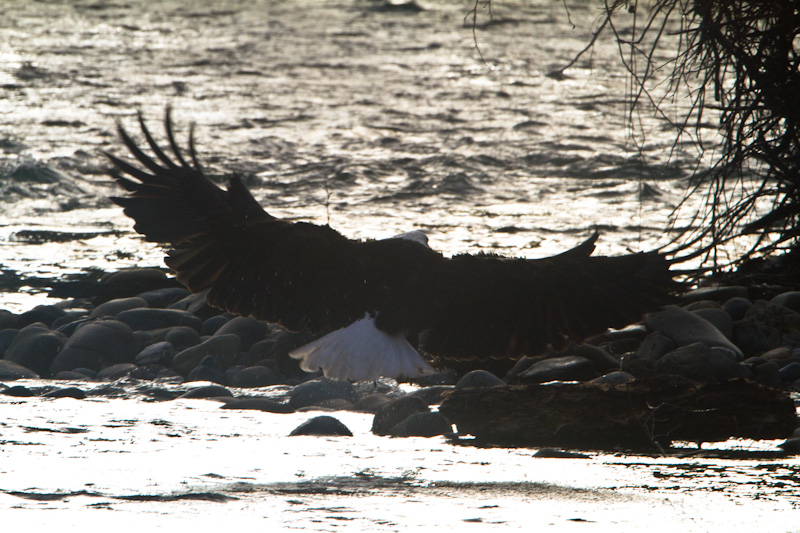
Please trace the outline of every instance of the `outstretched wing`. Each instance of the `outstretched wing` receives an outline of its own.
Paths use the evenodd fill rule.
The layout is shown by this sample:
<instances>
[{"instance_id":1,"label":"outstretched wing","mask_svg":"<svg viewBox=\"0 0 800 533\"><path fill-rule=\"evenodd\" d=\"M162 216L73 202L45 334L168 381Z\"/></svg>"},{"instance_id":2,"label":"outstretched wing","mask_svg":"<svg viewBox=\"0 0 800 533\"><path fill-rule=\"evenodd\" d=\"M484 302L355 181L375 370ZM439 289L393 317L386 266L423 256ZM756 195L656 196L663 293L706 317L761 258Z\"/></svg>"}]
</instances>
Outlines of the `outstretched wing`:
<instances>
[{"instance_id":1,"label":"outstretched wing","mask_svg":"<svg viewBox=\"0 0 800 533\"><path fill-rule=\"evenodd\" d=\"M234 313L280 323L292 329L308 328L312 331L324 331L342 327L378 308L388 293L399 290L429 263L442 260L440 256L419 243L400 239L364 242L350 240L329 227L303 223L291 223L274 217L265 212L237 176L231 179L226 190L219 188L206 177L197 160L192 135L189 142L191 164L184 158L175 140L168 109L165 124L171 155L167 155L158 145L139 115L142 132L154 157L146 155L120 125L119 130L124 143L140 165L136 166L107 153L115 168L110 172L115 180L129 192L129 196L112 198L135 222L135 229L151 241L171 244L166 264L176 272L178 280L193 292L209 291L207 299L210 304Z\"/></svg>"},{"instance_id":2,"label":"outstretched wing","mask_svg":"<svg viewBox=\"0 0 800 533\"><path fill-rule=\"evenodd\" d=\"M435 278L430 280L428 289L422 292L425 302L405 303L397 308L415 307L426 311L418 327L425 330L421 347L440 360L502 359L542 353L549 344L560 350L571 341L579 342L612 328L624 327L639 320L643 314L671 301L678 286L669 270L669 262L657 253L642 253L611 257L591 256L597 234L581 245L560 255L536 260L506 258L489 254L455 256L437 267ZM402 319L389 310L378 316L379 327L389 329Z\"/></svg>"}]
</instances>

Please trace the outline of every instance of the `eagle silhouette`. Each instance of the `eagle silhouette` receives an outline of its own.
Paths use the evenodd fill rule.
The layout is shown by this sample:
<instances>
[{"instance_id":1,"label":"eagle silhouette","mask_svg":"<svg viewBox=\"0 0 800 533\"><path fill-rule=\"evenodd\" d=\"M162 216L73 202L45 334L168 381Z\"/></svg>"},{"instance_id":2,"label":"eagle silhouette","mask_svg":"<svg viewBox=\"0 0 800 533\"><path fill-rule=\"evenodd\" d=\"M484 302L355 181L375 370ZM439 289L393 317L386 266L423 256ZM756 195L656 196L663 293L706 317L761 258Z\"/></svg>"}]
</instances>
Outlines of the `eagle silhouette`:
<instances>
[{"instance_id":1,"label":"eagle silhouette","mask_svg":"<svg viewBox=\"0 0 800 533\"><path fill-rule=\"evenodd\" d=\"M199 164L191 129L188 160L176 142L169 110L164 124L170 155L158 146L139 113L140 129L153 156L146 154L119 123L119 135L138 165L106 153L114 167L109 173L129 194L112 198L135 223L134 228L149 241L169 244L166 262L181 283L194 293L206 291L208 304L230 312L321 335L319 339L290 353L308 371L322 369L327 377L357 381L381 377L410 378L455 361L473 360L474 366L541 353L549 346L559 349L612 328L620 328L639 320L643 314L671 301L676 286L668 259L656 251L608 257L592 255L597 233L578 246L556 256L539 259L510 258L488 253L454 255L449 258L429 248L423 234L416 232L395 238L359 241L347 238L330 227L278 219L264 210L236 175L229 180L225 190L210 181Z\"/></svg>"}]
</instances>

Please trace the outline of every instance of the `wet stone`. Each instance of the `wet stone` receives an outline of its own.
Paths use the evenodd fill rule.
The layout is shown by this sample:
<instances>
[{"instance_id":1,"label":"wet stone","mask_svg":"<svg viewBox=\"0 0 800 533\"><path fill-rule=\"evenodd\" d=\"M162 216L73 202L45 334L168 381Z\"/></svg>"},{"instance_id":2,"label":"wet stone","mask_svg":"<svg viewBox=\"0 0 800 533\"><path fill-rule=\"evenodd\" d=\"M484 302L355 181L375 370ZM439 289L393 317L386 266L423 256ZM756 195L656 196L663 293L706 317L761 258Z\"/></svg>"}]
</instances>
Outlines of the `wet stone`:
<instances>
[{"instance_id":1,"label":"wet stone","mask_svg":"<svg viewBox=\"0 0 800 533\"><path fill-rule=\"evenodd\" d=\"M720 308L709 308L692 311L697 315L710 323L725 336L729 340L733 338L733 321L728 313L724 310Z\"/></svg>"},{"instance_id":2,"label":"wet stone","mask_svg":"<svg viewBox=\"0 0 800 533\"><path fill-rule=\"evenodd\" d=\"M96 371L104 367L119 363L127 363L132 362L138 350L135 343L133 333L128 326L118 321L101 319L82 325L66 342L61 350L51 364L50 371L53 375L65 370L73 370L79 367L86 367Z\"/></svg>"},{"instance_id":3,"label":"wet stone","mask_svg":"<svg viewBox=\"0 0 800 533\"><path fill-rule=\"evenodd\" d=\"M84 391L76 387L66 387L68 388L57 389L49 392L42 395L42 397L51 398L64 398L83 399L87 396Z\"/></svg>"},{"instance_id":4,"label":"wet stone","mask_svg":"<svg viewBox=\"0 0 800 533\"><path fill-rule=\"evenodd\" d=\"M691 312L676 306L667 306L662 312L649 314L646 318L645 322L652 330L660 332L673 340L678 347L700 342L708 346L717 346L727 349L736 354L738 361L743 359L742 351L711 323L697 315Z\"/></svg>"},{"instance_id":5,"label":"wet stone","mask_svg":"<svg viewBox=\"0 0 800 533\"><path fill-rule=\"evenodd\" d=\"M237 399L227 402L219 408L224 409L256 410L273 413L291 413L295 411L289 404L280 402L265 398L249 398L245 399Z\"/></svg>"},{"instance_id":6,"label":"wet stone","mask_svg":"<svg viewBox=\"0 0 800 533\"><path fill-rule=\"evenodd\" d=\"M88 315L82 312L80 313L71 312L54 320L51 326L52 329L68 336L70 336L78 326L88 320Z\"/></svg>"},{"instance_id":7,"label":"wet stone","mask_svg":"<svg viewBox=\"0 0 800 533\"><path fill-rule=\"evenodd\" d=\"M752 377L750 371L743 365L736 362L736 355L724 348L707 346L701 343L695 343L677 349L667 354L656 362L655 369L659 374L671 374L702 382L718 382L728 379Z\"/></svg>"},{"instance_id":8,"label":"wet stone","mask_svg":"<svg viewBox=\"0 0 800 533\"><path fill-rule=\"evenodd\" d=\"M40 376L50 376L50 366L66 341L66 337L59 333L54 332L40 323L35 323L22 328L14 337L4 354L4 359L15 363L33 371Z\"/></svg>"},{"instance_id":9,"label":"wet stone","mask_svg":"<svg viewBox=\"0 0 800 533\"><path fill-rule=\"evenodd\" d=\"M517 381L521 383L542 383L552 381L585 381L597 377L597 372L593 363L586 358L575 356L564 356L545 359L533 364L529 369L517 376Z\"/></svg>"},{"instance_id":10,"label":"wet stone","mask_svg":"<svg viewBox=\"0 0 800 533\"><path fill-rule=\"evenodd\" d=\"M72 371L63 371L53 376L53 380L72 381L77 381L75 380L83 381L89 379L89 376L83 373Z\"/></svg>"},{"instance_id":11,"label":"wet stone","mask_svg":"<svg viewBox=\"0 0 800 533\"><path fill-rule=\"evenodd\" d=\"M800 362L792 362L779 370L779 376L782 381L791 382L800 379Z\"/></svg>"},{"instance_id":12,"label":"wet stone","mask_svg":"<svg viewBox=\"0 0 800 533\"><path fill-rule=\"evenodd\" d=\"M31 397L35 396L35 393L27 387L19 385L15 385L4 389L0 393L1 394L13 397Z\"/></svg>"},{"instance_id":13,"label":"wet stone","mask_svg":"<svg viewBox=\"0 0 800 533\"><path fill-rule=\"evenodd\" d=\"M17 327L22 328L33 323L40 322L49 327L50 327L55 320L67 314L66 311L53 305L39 305L28 311L17 316Z\"/></svg>"},{"instance_id":14,"label":"wet stone","mask_svg":"<svg viewBox=\"0 0 800 533\"><path fill-rule=\"evenodd\" d=\"M371 432L377 435L389 435L392 429L412 415L419 413L429 412L428 404L418 397L409 396L405 396L392 401L379 409L374 417Z\"/></svg>"},{"instance_id":15,"label":"wet stone","mask_svg":"<svg viewBox=\"0 0 800 533\"><path fill-rule=\"evenodd\" d=\"M134 363L141 366L154 364L167 365L171 364L172 358L174 354L174 349L172 344L166 341L155 343L146 347L135 356Z\"/></svg>"},{"instance_id":16,"label":"wet stone","mask_svg":"<svg viewBox=\"0 0 800 533\"><path fill-rule=\"evenodd\" d=\"M178 351L200 344L202 340L197 330L187 326L177 326L168 329L164 336L164 341L169 342Z\"/></svg>"},{"instance_id":17,"label":"wet stone","mask_svg":"<svg viewBox=\"0 0 800 533\"><path fill-rule=\"evenodd\" d=\"M182 373L187 374L193 370L207 356L212 355L218 358L223 364L227 361L233 361L240 352L241 342L240 338L235 335L231 334L227 335L214 336L195 346L186 349L174 355L172 364L174 369Z\"/></svg>"},{"instance_id":18,"label":"wet stone","mask_svg":"<svg viewBox=\"0 0 800 533\"><path fill-rule=\"evenodd\" d=\"M308 420L300 425L291 432L289 436L353 436L352 432L339 420L330 416L318 416Z\"/></svg>"},{"instance_id":19,"label":"wet stone","mask_svg":"<svg viewBox=\"0 0 800 533\"><path fill-rule=\"evenodd\" d=\"M635 353L638 358L646 359L654 361L673 350L677 347L675 342L671 338L659 331L655 331L646 337L642 343L637 349Z\"/></svg>"},{"instance_id":20,"label":"wet stone","mask_svg":"<svg viewBox=\"0 0 800 533\"><path fill-rule=\"evenodd\" d=\"M421 412L413 414L389 430L389 435L396 437L431 437L453 433L452 424L441 414L437 412Z\"/></svg>"},{"instance_id":21,"label":"wet stone","mask_svg":"<svg viewBox=\"0 0 800 533\"><path fill-rule=\"evenodd\" d=\"M589 344L582 344L575 347L565 355L574 355L591 361L597 371L602 373L610 370L619 369L620 365L619 360L613 356L603 348Z\"/></svg>"},{"instance_id":22,"label":"wet stone","mask_svg":"<svg viewBox=\"0 0 800 533\"><path fill-rule=\"evenodd\" d=\"M680 300L684 303L689 303L702 300L713 300L719 302L724 302L734 297L747 298L748 294L747 288L742 286L715 286L711 287L704 287L693 290L681 295Z\"/></svg>"},{"instance_id":23,"label":"wet stone","mask_svg":"<svg viewBox=\"0 0 800 533\"><path fill-rule=\"evenodd\" d=\"M746 298L739 297L735 297L728 300L723 304L722 309L726 311L734 322L743 319L748 311L753 305L751 301Z\"/></svg>"},{"instance_id":24,"label":"wet stone","mask_svg":"<svg viewBox=\"0 0 800 533\"><path fill-rule=\"evenodd\" d=\"M410 396L421 399L427 406L440 404L445 394L455 388L453 385L433 385L430 386L415 390L408 395Z\"/></svg>"},{"instance_id":25,"label":"wet stone","mask_svg":"<svg viewBox=\"0 0 800 533\"><path fill-rule=\"evenodd\" d=\"M177 398L186 399L206 398L223 397L233 397L233 394L226 388L219 385L206 385L193 388L182 394Z\"/></svg>"},{"instance_id":26,"label":"wet stone","mask_svg":"<svg viewBox=\"0 0 800 533\"><path fill-rule=\"evenodd\" d=\"M18 317L13 313L9 311L4 309L0 309L0 330L11 329L18 329Z\"/></svg>"},{"instance_id":27,"label":"wet stone","mask_svg":"<svg viewBox=\"0 0 800 533\"><path fill-rule=\"evenodd\" d=\"M208 381L220 384L225 384L225 377L221 367L216 357L211 355L204 358L194 369L190 371L187 377L187 381Z\"/></svg>"},{"instance_id":28,"label":"wet stone","mask_svg":"<svg viewBox=\"0 0 800 533\"><path fill-rule=\"evenodd\" d=\"M137 308L144 308L148 306L147 301L138 297L128 297L126 298L122 298L110 300L97 306L89 315L91 317L114 317L124 311Z\"/></svg>"},{"instance_id":29,"label":"wet stone","mask_svg":"<svg viewBox=\"0 0 800 533\"><path fill-rule=\"evenodd\" d=\"M455 388L466 388L473 387L482 388L500 386L506 386L506 383L498 377L488 371L482 370L474 370L467 373L456 383Z\"/></svg>"},{"instance_id":30,"label":"wet stone","mask_svg":"<svg viewBox=\"0 0 800 533\"><path fill-rule=\"evenodd\" d=\"M294 387L291 392L289 402L292 407L296 409L317 404L322 401L337 398L344 399L353 403L359 400L358 393L351 383L342 381L331 380L324 378L316 380L308 381L300 384Z\"/></svg>"},{"instance_id":31,"label":"wet stone","mask_svg":"<svg viewBox=\"0 0 800 533\"><path fill-rule=\"evenodd\" d=\"M373 393L374 394L369 394L363 397L351 406L353 411L363 412L375 414L379 409L390 402L392 401L383 394Z\"/></svg>"},{"instance_id":32,"label":"wet stone","mask_svg":"<svg viewBox=\"0 0 800 533\"><path fill-rule=\"evenodd\" d=\"M252 366L241 369L235 372L229 380L229 385L233 387L246 388L250 388L263 387L278 384L280 380L275 372L269 368L262 366Z\"/></svg>"},{"instance_id":33,"label":"wet stone","mask_svg":"<svg viewBox=\"0 0 800 533\"><path fill-rule=\"evenodd\" d=\"M751 370L753 380L764 385L772 387L781 387L782 383L777 363L770 361L766 361L761 364L755 365L748 365Z\"/></svg>"},{"instance_id":34,"label":"wet stone","mask_svg":"<svg viewBox=\"0 0 800 533\"><path fill-rule=\"evenodd\" d=\"M226 314L221 314L209 318L203 321L200 331L200 335L210 336L214 334L226 323L231 319Z\"/></svg>"},{"instance_id":35,"label":"wet stone","mask_svg":"<svg viewBox=\"0 0 800 533\"><path fill-rule=\"evenodd\" d=\"M775 297L769 302L775 305L779 305L787 308L795 312L800 313L800 291L783 292Z\"/></svg>"},{"instance_id":36,"label":"wet stone","mask_svg":"<svg viewBox=\"0 0 800 533\"><path fill-rule=\"evenodd\" d=\"M5 381L11 381L19 379L36 379L40 377L35 371L8 360L0 360L0 380Z\"/></svg>"},{"instance_id":37,"label":"wet stone","mask_svg":"<svg viewBox=\"0 0 800 533\"><path fill-rule=\"evenodd\" d=\"M167 288L155 289L137 294L137 297L145 301L147 306L154 308L165 308L178 301L185 298L191 294L188 290L182 287L165 287Z\"/></svg>"},{"instance_id":38,"label":"wet stone","mask_svg":"<svg viewBox=\"0 0 800 533\"><path fill-rule=\"evenodd\" d=\"M133 330L139 331L160 329L178 326L188 326L199 331L202 321L197 317L185 311L170 309L157 309L141 308L139 309L131 309L120 313L116 316L117 320L126 324Z\"/></svg>"},{"instance_id":39,"label":"wet stone","mask_svg":"<svg viewBox=\"0 0 800 533\"><path fill-rule=\"evenodd\" d=\"M138 368L136 364L128 363L119 363L121 364L112 365L102 369L96 375L97 379L111 381L123 378L129 375Z\"/></svg>"},{"instance_id":40,"label":"wet stone","mask_svg":"<svg viewBox=\"0 0 800 533\"><path fill-rule=\"evenodd\" d=\"M594 379L590 381L593 383L605 384L613 386L622 385L634 380L636 378L631 374L624 371L614 371Z\"/></svg>"},{"instance_id":41,"label":"wet stone","mask_svg":"<svg viewBox=\"0 0 800 533\"><path fill-rule=\"evenodd\" d=\"M256 320L251 317L236 317L223 324L215 333L215 335L235 334L241 339L242 343L241 347L242 351L248 351L254 343L263 340L270 331L269 324Z\"/></svg>"}]
</instances>

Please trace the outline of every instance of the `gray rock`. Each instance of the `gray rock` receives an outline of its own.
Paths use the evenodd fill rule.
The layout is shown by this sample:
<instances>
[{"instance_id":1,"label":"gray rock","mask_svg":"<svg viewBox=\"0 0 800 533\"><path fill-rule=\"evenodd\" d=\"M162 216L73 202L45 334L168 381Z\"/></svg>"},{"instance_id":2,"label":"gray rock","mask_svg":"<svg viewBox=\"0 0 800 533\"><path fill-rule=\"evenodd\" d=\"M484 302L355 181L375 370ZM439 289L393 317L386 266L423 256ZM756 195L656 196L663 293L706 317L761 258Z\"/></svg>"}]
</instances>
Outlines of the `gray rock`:
<instances>
[{"instance_id":1,"label":"gray rock","mask_svg":"<svg viewBox=\"0 0 800 533\"><path fill-rule=\"evenodd\" d=\"M701 343L694 343L677 349L667 354L656 362L655 369L658 373L678 375L693 380L703 382L716 382L734 378L744 378L751 377L751 373L747 368L736 361L736 355L724 348L707 346Z\"/></svg>"},{"instance_id":2,"label":"gray rock","mask_svg":"<svg viewBox=\"0 0 800 533\"><path fill-rule=\"evenodd\" d=\"M172 344L163 340L162 342L155 343L146 347L135 356L134 361L135 364L141 366L155 364L169 366L171 363L175 351Z\"/></svg>"},{"instance_id":3,"label":"gray rock","mask_svg":"<svg viewBox=\"0 0 800 533\"><path fill-rule=\"evenodd\" d=\"M270 332L270 328L268 324L257 320L251 317L236 317L224 323L215 333L215 335L236 334L242 341L242 351L248 351L253 344L264 339Z\"/></svg>"},{"instance_id":4,"label":"gray rock","mask_svg":"<svg viewBox=\"0 0 800 533\"><path fill-rule=\"evenodd\" d=\"M561 356L542 360L534 364L528 369L516 378L521 383L542 383L552 381L585 381L597 377L598 373L593 363L586 358L575 356Z\"/></svg>"},{"instance_id":5,"label":"gray rock","mask_svg":"<svg viewBox=\"0 0 800 533\"><path fill-rule=\"evenodd\" d=\"M206 299L207 291L192 294L170 305L169 308L183 310L188 312L195 316L199 317L202 321L215 316L220 315L220 309L213 307L208 304Z\"/></svg>"},{"instance_id":6,"label":"gray rock","mask_svg":"<svg viewBox=\"0 0 800 533\"><path fill-rule=\"evenodd\" d=\"M163 339L173 345L176 349L178 351L200 344L202 340L196 329L186 326L178 326L167 329Z\"/></svg>"},{"instance_id":7,"label":"gray rock","mask_svg":"<svg viewBox=\"0 0 800 533\"><path fill-rule=\"evenodd\" d=\"M189 373L187 377L187 381L207 381L220 384L221 385L225 384L225 377L221 367L215 356L208 355L193 369Z\"/></svg>"},{"instance_id":8,"label":"gray rock","mask_svg":"<svg viewBox=\"0 0 800 533\"><path fill-rule=\"evenodd\" d=\"M201 319L185 311L170 309L158 309L140 308L138 309L131 309L120 313L116 316L117 320L126 324L133 330L139 331L160 329L178 326L187 326L199 331L202 324Z\"/></svg>"},{"instance_id":9,"label":"gray rock","mask_svg":"<svg viewBox=\"0 0 800 533\"><path fill-rule=\"evenodd\" d=\"M739 361L743 359L742 351L712 324L699 316L676 306L667 306L663 311L647 315L645 322L648 327L665 335L673 340L678 347L685 346L700 342L708 346L718 346L729 350L736 354Z\"/></svg>"},{"instance_id":10,"label":"gray rock","mask_svg":"<svg viewBox=\"0 0 800 533\"><path fill-rule=\"evenodd\" d=\"M69 381L77 381L75 380L83 381L91 378L83 373L72 371L62 371L55 375L52 379L56 380Z\"/></svg>"},{"instance_id":11,"label":"gray rock","mask_svg":"<svg viewBox=\"0 0 800 533\"><path fill-rule=\"evenodd\" d=\"M54 320L50 328L67 336L70 336L79 325L89 319L87 312L68 312L68 313Z\"/></svg>"},{"instance_id":12,"label":"gray rock","mask_svg":"<svg viewBox=\"0 0 800 533\"><path fill-rule=\"evenodd\" d=\"M615 386L624 384L634 380L635 378L632 374L622 371L614 371L594 379L590 382Z\"/></svg>"},{"instance_id":13,"label":"gray rock","mask_svg":"<svg viewBox=\"0 0 800 533\"><path fill-rule=\"evenodd\" d=\"M66 387L68 388L57 389L49 392L42 395L42 397L53 398L64 398L83 399L86 397L86 393L82 390L76 387Z\"/></svg>"},{"instance_id":14,"label":"gray rock","mask_svg":"<svg viewBox=\"0 0 800 533\"><path fill-rule=\"evenodd\" d=\"M358 394L355 388L351 383L342 381L330 380L326 378L322 378L302 383L293 388L290 394L289 404L295 409L315 405L322 401L336 398L340 398L355 403L359 398Z\"/></svg>"},{"instance_id":15,"label":"gray rock","mask_svg":"<svg viewBox=\"0 0 800 533\"><path fill-rule=\"evenodd\" d=\"M15 337L19 334L19 330L10 328L0 330L0 357L1 359L6 350L11 344ZM42 323L41 326L45 326Z\"/></svg>"},{"instance_id":16,"label":"gray rock","mask_svg":"<svg viewBox=\"0 0 800 533\"><path fill-rule=\"evenodd\" d=\"M374 393L363 397L352 406L352 410L355 411L370 413L374 414L381 408L392 401L392 400L382 394Z\"/></svg>"},{"instance_id":17,"label":"gray rock","mask_svg":"<svg viewBox=\"0 0 800 533\"><path fill-rule=\"evenodd\" d=\"M428 404L419 398L411 396L405 396L392 401L379 409L374 417L371 432L377 435L388 435L393 428L414 414L429 412Z\"/></svg>"},{"instance_id":18,"label":"gray rock","mask_svg":"<svg viewBox=\"0 0 800 533\"><path fill-rule=\"evenodd\" d=\"M229 366L229 363L233 361L240 352L241 342L239 337L231 334L212 337L198 345L186 349L174 355L172 364L174 369L183 374L187 374L198 365L207 356L212 355L216 357L223 367Z\"/></svg>"},{"instance_id":19,"label":"gray rock","mask_svg":"<svg viewBox=\"0 0 800 533\"><path fill-rule=\"evenodd\" d=\"M40 305L32 309L17 316L17 327L21 329L33 323L40 322L49 328L55 320L67 314L64 310L53 305Z\"/></svg>"},{"instance_id":20,"label":"gray rock","mask_svg":"<svg viewBox=\"0 0 800 533\"><path fill-rule=\"evenodd\" d=\"M744 319L735 323L734 337L735 341L747 355L757 355L775 347L800 346L800 314L782 306L773 304L763 301L756 301L748 311Z\"/></svg>"},{"instance_id":21,"label":"gray rock","mask_svg":"<svg viewBox=\"0 0 800 533\"><path fill-rule=\"evenodd\" d=\"M37 379L40 377L37 373L30 369L8 360L0 360L0 381L11 381L19 379Z\"/></svg>"},{"instance_id":22,"label":"gray rock","mask_svg":"<svg viewBox=\"0 0 800 533\"><path fill-rule=\"evenodd\" d=\"M300 425L291 432L289 436L353 436L352 432L341 422L336 418L329 416L318 416L308 420Z\"/></svg>"},{"instance_id":23,"label":"gray rock","mask_svg":"<svg viewBox=\"0 0 800 533\"><path fill-rule=\"evenodd\" d=\"M237 371L229 380L229 385L233 387L246 388L264 387L274 385L279 383L279 379L276 373L269 368L262 366L250 366Z\"/></svg>"},{"instance_id":24,"label":"gray rock","mask_svg":"<svg viewBox=\"0 0 800 533\"><path fill-rule=\"evenodd\" d=\"M219 385L206 385L204 386L199 386L189 390L179 396L180 399L193 399L223 397L233 397L233 394L226 388Z\"/></svg>"},{"instance_id":25,"label":"gray rock","mask_svg":"<svg viewBox=\"0 0 800 533\"><path fill-rule=\"evenodd\" d=\"M31 397L36 396L34 392L28 388L20 385L16 385L0 390L0 394L8 396L17 397Z\"/></svg>"},{"instance_id":26,"label":"gray rock","mask_svg":"<svg viewBox=\"0 0 800 533\"><path fill-rule=\"evenodd\" d=\"M454 388L485 388L501 386L506 386L506 383L501 379L488 371L482 370L473 370L464 375L456 384Z\"/></svg>"},{"instance_id":27,"label":"gray rock","mask_svg":"<svg viewBox=\"0 0 800 533\"><path fill-rule=\"evenodd\" d=\"M11 329L18 329L18 320L17 315L9 311L4 309L0 309L0 330Z\"/></svg>"},{"instance_id":28,"label":"gray rock","mask_svg":"<svg viewBox=\"0 0 800 533\"><path fill-rule=\"evenodd\" d=\"M746 298L738 297L734 297L725 302L722 307L729 315L733 321L737 321L743 319L748 311L753 305L751 301Z\"/></svg>"},{"instance_id":29,"label":"gray rock","mask_svg":"<svg viewBox=\"0 0 800 533\"><path fill-rule=\"evenodd\" d=\"M654 369L656 360L648 357L639 356L637 353L633 352L622 356L620 369L624 372L632 375L637 378L644 378L656 374Z\"/></svg>"},{"instance_id":30,"label":"gray rock","mask_svg":"<svg viewBox=\"0 0 800 533\"><path fill-rule=\"evenodd\" d=\"M247 398L245 399L238 399L227 402L219 408L221 409L246 410L255 410L273 413L291 413L295 411L290 405L272 400L267 398Z\"/></svg>"},{"instance_id":31,"label":"gray rock","mask_svg":"<svg viewBox=\"0 0 800 533\"><path fill-rule=\"evenodd\" d=\"M200 334L206 336L210 336L217 332L222 326L231 319L225 314L220 314L204 320L200 330Z\"/></svg>"},{"instance_id":32,"label":"gray rock","mask_svg":"<svg viewBox=\"0 0 800 533\"><path fill-rule=\"evenodd\" d=\"M137 365L130 363L122 363L118 364L112 365L102 369L96 375L97 379L112 381L128 376L138 368Z\"/></svg>"},{"instance_id":33,"label":"gray rock","mask_svg":"<svg viewBox=\"0 0 800 533\"><path fill-rule=\"evenodd\" d=\"M63 371L68 371L83 367L98 371L102 368L115 364L132 362L138 350L134 338L132 330L126 324L113 320L100 319L85 324L78 328L75 332L67 341L50 366L50 371L53 375Z\"/></svg>"},{"instance_id":34,"label":"gray rock","mask_svg":"<svg viewBox=\"0 0 800 533\"><path fill-rule=\"evenodd\" d=\"M425 402L427 406L440 404L445 394L455 388L453 385L431 385L433 386L424 387L416 390L410 393L409 396L419 398Z\"/></svg>"},{"instance_id":35,"label":"gray rock","mask_svg":"<svg viewBox=\"0 0 800 533\"><path fill-rule=\"evenodd\" d=\"M787 308L795 312L800 313L800 291L791 291L782 293L772 298L769 302L775 305L779 305Z\"/></svg>"},{"instance_id":36,"label":"gray rock","mask_svg":"<svg viewBox=\"0 0 800 533\"><path fill-rule=\"evenodd\" d=\"M155 289L143 292L136 296L146 301L147 305L152 308L165 308L178 301L190 295L190 292L186 289L182 287L167 287L165 288Z\"/></svg>"},{"instance_id":37,"label":"gray rock","mask_svg":"<svg viewBox=\"0 0 800 533\"><path fill-rule=\"evenodd\" d=\"M693 311L698 316L709 322L725 336L728 340L732 340L733 336L733 321L729 314L724 310L720 308L707 308Z\"/></svg>"},{"instance_id":38,"label":"gray rock","mask_svg":"<svg viewBox=\"0 0 800 533\"><path fill-rule=\"evenodd\" d=\"M437 412L419 412L411 415L401 422L390 429L389 435L396 437L431 437L453 433L452 424L441 414Z\"/></svg>"},{"instance_id":39,"label":"gray rock","mask_svg":"<svg viewBox=\"0 0 800 533\"><path fill-rule=\"evenodd\" d=\"M712 287L703 287L684 293L680 298L681 302L688 303L704 300L711 300L719 302L724 302L734 297L747 298L748 294L747 288L742 286L714 286Z\"/></svg>"},{"instance_id":40,"label":"gray rock","mask_svg":"<svg viewBox=\"0 0 800 533\"><path fill-rule=\"evenodd\" d=\"M117 314L132 309L148 307L147 301L138 297L130 297L126 298L121 298L108 301L99 305L90 313L89 317L116 317Z\"/></svg>"},{"instance_id":41,"label":"gray rock","mask_svg":"<svg viewBox=\"0 0 800 533\"><path fill-rule=\"evenodd\" d=\"M782 383L780 378L778 364L772 361L762 361L761 364L753 365L747 364L751 371L753 380L764 385L776 388L781 387Z\"/></svg>"},{"instance_id":42,"label":"gray rock","mask_svg":"<svg viewBox=\"0 0 800 533\"><path fill-rule=\"evenodd\" d=\"M646 359L654 361L673 350L677 347L675 341L660 331L655 331L646 337L645 339L635 352L636 356L642 359Z\"/></svg>"},{"instance_id":43,"label":"gray rock","mask_svg":"<svg viewBox=\"0 0 800 533\"><path fill-rule=\"evenodd\" d=\"M779 370L779 376L782 381L791 382L800 379L800 363L796 362L792 362Z\"/></svg>"},{"instance_id":44,"label":"gray rock","mask_svg":"<svg viewBox=\"0 0 800 533\"><path fill-rule=\"evenodd\" d=\"M66 336L52 331L41 323L35 323L22 328L14 337L4 354L4 359L15 363L31 370L40 376L45 377L50 376L50 366L66 341Z\"/></svg>"},{"instance_id":45,"label":"gray rock","mask_svg":"<svg viewBox=\"0 0 800 533\"><path fill-rule=\"evenodd\" d=\"M589 344L579 344L563 355L572 355L584 358L592 362L596 370L602 373L620 368L620 363L618 359L612 355L606 350L600 347Z\"/></svg>"}]
</instances>

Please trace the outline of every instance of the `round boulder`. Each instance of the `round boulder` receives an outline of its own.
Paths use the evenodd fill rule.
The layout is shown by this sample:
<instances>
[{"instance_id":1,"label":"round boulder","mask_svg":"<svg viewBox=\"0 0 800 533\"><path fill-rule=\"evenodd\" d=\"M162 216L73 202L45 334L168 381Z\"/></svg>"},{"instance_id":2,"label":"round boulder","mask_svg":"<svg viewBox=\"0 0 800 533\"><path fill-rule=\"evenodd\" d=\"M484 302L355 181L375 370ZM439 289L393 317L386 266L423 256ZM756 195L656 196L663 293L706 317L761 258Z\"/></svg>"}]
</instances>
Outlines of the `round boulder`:
<instances>
[{"instance_id":1,"label":"round boulder","mask_svg":"<svg viewBox=\"0 0 800 533\"><path fill-rule=\"evenodd\" d=\"M52 331L41 323L35 323L22 328L11 342L4 354L4 359L11 361L31 370L41 376L45 377L50 375L50 366L63 346L66 340L64 335Z\"/></svg>"},{"instance_id":2,"label":"round boulder","mask_svg":"<svg viewBox=\"0 0 800 533\"><path fill-rule=\"evenodd\" d=\"M354 386L349 382L333 380L324 378L305 382L294 387L290 394L289 404L295 409L315 405L322 401L337 398L344 399L352 403L358 402L359 396Z\"/></svg>"},{"instance_id":3,"label":"round boulder","mask_svg":"<svg viewBox=\"0 0 800 533\"><path fill-rule=\"evenodd\" d=\"M353 436L352 432L344 424L334 417L328 416L318 416L308 420L300 425L291 432L289 436Z\"/></svg>"},{"instance_id":4,"label":"round boulder","mask_svg":"<svg viewBox=\"0 0 800 533\"><path fill-rule=\"evenodd\" d=\"M115 364L132 362L138 350L134 338L133 331L125 324L115 320L97 320L85 324L78 328L75 332L67 341L50 366L50 373L54 375L62 371L68 371L83 367L98 371L102 368Z\"/></svg>"}]
</instances>

